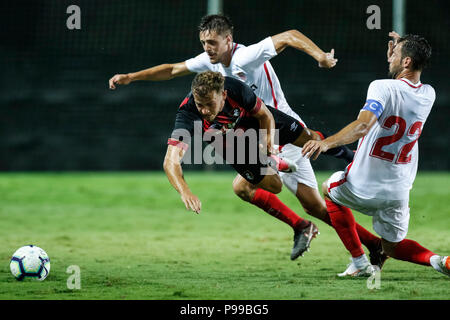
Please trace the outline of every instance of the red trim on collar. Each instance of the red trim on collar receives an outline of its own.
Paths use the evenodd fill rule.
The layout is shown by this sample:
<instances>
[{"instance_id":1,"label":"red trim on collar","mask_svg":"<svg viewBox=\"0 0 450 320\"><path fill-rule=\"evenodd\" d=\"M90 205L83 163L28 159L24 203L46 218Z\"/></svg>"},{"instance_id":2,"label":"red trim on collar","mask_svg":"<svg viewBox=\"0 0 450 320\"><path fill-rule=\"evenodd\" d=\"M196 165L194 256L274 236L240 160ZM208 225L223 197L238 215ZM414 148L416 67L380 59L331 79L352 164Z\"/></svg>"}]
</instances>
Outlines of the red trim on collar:
<instances>
[{"instance_id":1,"label":"red trim on collar","mask_svg":"<svg viewBox=\"0 0 450 320\"><path fill-rule=\"evenodd\" d=\"M236 43L232 52L232 56L233 56L237 48L238 44Z\"/></svg>"},{"instance_id":2,"label":"red trim on collar","mask_svg":"<svg viewBox=\"0 0 450 320\"><path fill-rule=\"evenodd\" d=\"M416 86L413 85L407 81L403 79L398 79L404 82L410 86L410 87L415 88L420 88L423 84L421 83L420 85Z\"/></svg>"}]
</instances>

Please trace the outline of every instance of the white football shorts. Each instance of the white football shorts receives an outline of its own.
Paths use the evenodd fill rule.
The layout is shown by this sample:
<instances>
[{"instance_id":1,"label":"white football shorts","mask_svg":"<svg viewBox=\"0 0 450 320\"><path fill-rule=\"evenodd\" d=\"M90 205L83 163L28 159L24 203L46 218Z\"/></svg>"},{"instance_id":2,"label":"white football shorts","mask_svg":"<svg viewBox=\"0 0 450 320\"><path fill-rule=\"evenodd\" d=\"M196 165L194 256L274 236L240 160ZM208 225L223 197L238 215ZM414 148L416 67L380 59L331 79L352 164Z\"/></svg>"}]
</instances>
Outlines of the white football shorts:
<instances>
[{"instance_id":1,"label":"white football shorts","mask_svg":"<svg viewBox=\"0 0 450 320\"><path fill-rule=\"evenodd\" d=\"M302 150L301 148L291 144L286 144L281 150L278 156L289 159L297 165L297 171L290 173L285 173L281 172L279 173L284 185L295 195L297 191L298 182L318 190L317 181L309 159L301 155Z\"/></svg>"},{"instance_id":2,"label":"white football shorts","mask_svg":"<svg viewBox=\"0 0 450 320\"><path fill-rule=\"evenodd\" d=\"M337 171L328 180L327 184L328 194L332 201L336 203L373 217L373 228L381 237L390 242L399 242L406 238L408 230L410 213L409 204L409 199L401 200L392 200L369 198L363 198L354 194L348 189L344 171Z\"/></svg>"}]
</instances>

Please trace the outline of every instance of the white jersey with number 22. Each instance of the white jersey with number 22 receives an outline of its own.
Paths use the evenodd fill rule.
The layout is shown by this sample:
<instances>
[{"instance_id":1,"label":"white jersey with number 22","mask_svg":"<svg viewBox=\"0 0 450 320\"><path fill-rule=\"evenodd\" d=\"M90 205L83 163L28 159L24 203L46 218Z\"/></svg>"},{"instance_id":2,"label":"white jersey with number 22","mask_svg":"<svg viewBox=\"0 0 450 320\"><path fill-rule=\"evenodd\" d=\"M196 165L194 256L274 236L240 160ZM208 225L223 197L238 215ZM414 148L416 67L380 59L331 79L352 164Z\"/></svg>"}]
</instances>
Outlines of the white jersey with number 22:
<instances>
[{"instance_id":1,"label":"white jersey with number 22","mask_svg":"<svg viewBox=\"0 0 450 320\"><path fill-rule=\"evenodd\" d=\"M346 179L348 188L354 193L360 197L368 199L370 198L396 200L407 199L416 175L418 162L418 140L435 99L435 91L430 85L418 83L414 84L405 78L394 80L376 80L370 84L367 95L366 103L362 110L372 111L378 119L366 136L360 139L354 160L346 169Z\"/></svg>"}]
</instances>

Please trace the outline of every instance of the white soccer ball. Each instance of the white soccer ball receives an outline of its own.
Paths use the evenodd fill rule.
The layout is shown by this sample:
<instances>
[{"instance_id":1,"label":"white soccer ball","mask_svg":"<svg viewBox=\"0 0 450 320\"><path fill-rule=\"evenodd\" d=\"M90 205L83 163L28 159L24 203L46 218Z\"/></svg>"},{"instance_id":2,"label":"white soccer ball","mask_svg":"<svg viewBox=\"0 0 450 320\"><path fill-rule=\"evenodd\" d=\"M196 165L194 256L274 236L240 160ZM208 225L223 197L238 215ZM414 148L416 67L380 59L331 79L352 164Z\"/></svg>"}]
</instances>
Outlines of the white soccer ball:
<instances>
[{"instance_id":1,"label":"white soccer ball","mask_svg":"<svg viewBox=\"0 0 450 320\"><path fill-rule=\"evenodd\" d=\"M11 259L10 264L10 269L14 277L18 280L22 280L25 278L30 278L35 279L41 281L45 279L48 275L50 270L50 260L46 252L42 249L36 246L32 245L28 245L20 248L14 253Z\"/></svg>"}]
</instances>

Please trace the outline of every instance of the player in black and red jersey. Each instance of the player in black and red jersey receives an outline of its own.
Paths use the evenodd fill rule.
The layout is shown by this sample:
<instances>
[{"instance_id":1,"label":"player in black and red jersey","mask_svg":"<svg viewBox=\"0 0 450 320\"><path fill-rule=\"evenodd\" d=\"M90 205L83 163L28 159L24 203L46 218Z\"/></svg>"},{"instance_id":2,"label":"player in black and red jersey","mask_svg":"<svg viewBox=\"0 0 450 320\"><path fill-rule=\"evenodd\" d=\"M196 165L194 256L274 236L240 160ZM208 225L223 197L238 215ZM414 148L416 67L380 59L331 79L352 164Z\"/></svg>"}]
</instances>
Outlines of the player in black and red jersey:
<instances>
[{"instance_id":1,"label":"player in black and red jersey","mask_svg":"<svg viewBox=\"0 0 450 320\"><path fill-rule=\"evenodd\" d=\"M298 120L276 109L266 105L258 98L250 87L238 80L229 77L225 77L218 72L207 71L196 75L192 83L191 92L181 104L176 116L175 127L168 141L168 147L164 162L164 169L170 182L179 193L187 209L199 213L201 209L201 202L190 190L183 176L181 161L188 147L188 143L184 139L192 137L194 133L195 123L201 124L202 132L214 135L226 136L230 134L236 134L240 129L244 130L254 129L258 133L260 129L267 133L258 136L261 145L266 146L266 157L276 154L277 147L273 143L277 132L279 145L290 143L299 146L315 136L308 128L304 128ZM242 149L239 144L226 144L230 140L223 139L224 143L218 147L215 144L215 152L221 155L238 173L233 183L233 189L244 200L251 202L267 212L288 224L295 230L309 228L313 223L301 218L279 200L276 194L282 190L282 181L274 168L269 165L271 161L265 161L264 157L257 157L255 162L250 161L251 153L258 149L259 144L245 143ZM317 232L304 232L294 244L293 254L297 256L307 250L312 239L316 236ZM245 154L245 163L240 163L235 159ZM234 153L234 157L229 157L230 152ZM286 169L288 165L281 163ZM249 195L248 199L244 198Z\"/></svg>"},{"instance_id":2,"label":"player in black and red jersey","mask_svg":"<svg viewBox=\"0 0 450 320\"><path fill-rule=\"evenodd\" d=\"M193 80L193 90L183 101L176 116L175 127L168 144L174 146L178 146L186 150L188 145L182 141L185 135L194 136L194 121L201 123L203 132L209 133L210 137L234 134L238 137L239 128L243 131L253 128L256 138L252 146L248 140L244 140L243 148L239 150L239 144L225 141L215 150L233 166L240 175L245 177L247 181L255 185L259 184L271 192L278 193L281 188L278 177L272 177L277 172L273 172L266 177L261 172L260 168L266 168L269 163L258 161L251 161L251 152L258 153L258 147L257 142L260 137L258 129L266 130L267 135L261 145L267 145L267 152L269 156L278 152L274 146L275 129L278 130L279 145L290 143L300 145L313 136L310 130L303 127L299 121L274 108L266 106L253 92L248 86L231 77L224 77L218 72L205 72ZM286 170L295 168L293 164L283 163L286 161L272 156L272 159L277 159ZM232 159L229 153L233 150Z\"/></svg>"}]
</instances>

